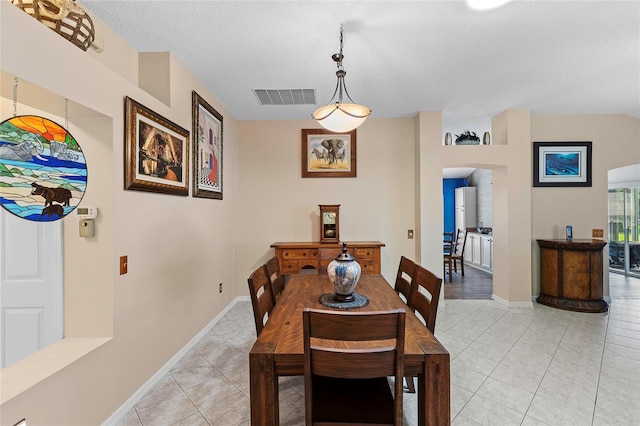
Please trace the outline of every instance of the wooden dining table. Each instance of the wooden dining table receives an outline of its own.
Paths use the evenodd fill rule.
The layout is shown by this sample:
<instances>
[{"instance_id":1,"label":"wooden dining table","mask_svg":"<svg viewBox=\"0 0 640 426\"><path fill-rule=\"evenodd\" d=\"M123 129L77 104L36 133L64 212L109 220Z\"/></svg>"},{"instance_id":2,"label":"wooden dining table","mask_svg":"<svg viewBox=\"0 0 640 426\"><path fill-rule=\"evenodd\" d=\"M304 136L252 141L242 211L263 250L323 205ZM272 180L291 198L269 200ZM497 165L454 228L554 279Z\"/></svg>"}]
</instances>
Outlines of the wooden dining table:
<instances>
[{"instance_id":1,"label":"wooden dining table","mask_svg":"<svg viewBox=\"0 0 640 426\"><path fill-rule=\"evenodd\" d=\"M251 421L252 426L279 426L279 408L278 377L283 376L304 376L304 363L302 313L303 308L332 309L321 304L319 300L321 295L333 292L333 286L327 275L300 274L291 276L271 315L249 354ZM406 312L405 347L404 367L406 376L417 376L418 425L450 425L450 356L445 348L406 305L381 274L363 275L360 278L355 291L369 299L365 307L349 309L355 311L377 311L404 308Z\"/></svg>"}]
</instances>

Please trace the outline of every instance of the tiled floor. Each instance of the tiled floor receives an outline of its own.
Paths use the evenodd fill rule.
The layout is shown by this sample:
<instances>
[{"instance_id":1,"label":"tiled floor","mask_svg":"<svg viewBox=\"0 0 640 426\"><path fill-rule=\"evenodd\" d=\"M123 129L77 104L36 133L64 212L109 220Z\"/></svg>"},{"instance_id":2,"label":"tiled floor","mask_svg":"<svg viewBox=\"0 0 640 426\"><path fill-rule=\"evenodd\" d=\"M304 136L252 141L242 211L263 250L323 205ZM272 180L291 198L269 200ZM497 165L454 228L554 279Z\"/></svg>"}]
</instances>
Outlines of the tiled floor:
<instances>
[{"instance_id":1,"label":"tiled floor","mask_svg":"<svg viewBox=\"0 0 640 426\"><path fill-rule=\"evenodd\" d=\"M509 308L492 300L447 300L438 314L436 336L451 353L451 417L453 425L640 425L640 298L614 299L607 314L590 314L565 311L535 304L533 308ZM250 425L248 353L255 339L255 333L250 302L238 302L154 389L152 389L118 425ZM280 382L280 403L281 425L304 425L303 385L300 378L288 378ZM414 425L416 417L416 394L405 394L405 425Z\"/></svg>"}]
</instances>

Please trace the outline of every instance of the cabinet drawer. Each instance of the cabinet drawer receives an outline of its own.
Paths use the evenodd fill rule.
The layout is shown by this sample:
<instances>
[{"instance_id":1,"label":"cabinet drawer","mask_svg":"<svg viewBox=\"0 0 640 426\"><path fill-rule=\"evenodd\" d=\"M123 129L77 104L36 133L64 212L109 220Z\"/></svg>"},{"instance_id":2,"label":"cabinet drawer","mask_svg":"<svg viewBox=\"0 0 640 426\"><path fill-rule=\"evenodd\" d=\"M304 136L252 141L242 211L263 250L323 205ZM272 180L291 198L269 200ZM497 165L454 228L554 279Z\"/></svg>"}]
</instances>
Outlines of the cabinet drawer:
<instances>
[{"instance_id":1,"label":"cabinet drawer","mask_svg":"<svg viewBox=\"0 0 640 426\"><path fill-rule=\"evenodd\" d=\"M358 263L360 264L361 268L361 273L364 274L369 274L374 273L374 263L372 259L364 259L362 260L358 259Z\"/></svg>"},{"instance_id":2,"label":"cabinet drawer","mask_svg":"<svg viewBox=\"0 0 640 426\"><path fill-rule=\"evenodd\" d=\"M358 260L363 259L373 259L374 255L374 249L369 247L367 248L356 248L355 251L355 256Z\"/></svg>"},{"instance_id":3,"label":"cabinet drawer","mask_svg":"<svg viewBox=\"0 0 640 426\"><path fill-rule=\"evenodd\" d=\"M338 255L342 253L342 249L340 248L323 248L319 249L319 258L322 260L328 260L327 264L332 260L334 260ZM355 257L353 249L351 249L347 248L347 252L353 256L354 257Z\"/></svg>"},{"instance_id":4,"label":"cabinet drawer","mask_svg":"<svg viewBox=\"0 0 640 426\"><path fill-rule=\"evenodd\" d=\"M282 256L283 260L290 259L317 259L318 254L316 249L311 248L307 249L283 249Z\"/></svg>"},{"instance_id":5,"label":"cabinet drawer","mask_svg":"<svg viewBox=\"0 0 640 426\"><path fill-rule=\"evenodd\" d=\"M299 269L299 266L298 261L294 260L283 260L282 263L283 274L289 274L298 273Z\"/></svg>"}]
</instances>

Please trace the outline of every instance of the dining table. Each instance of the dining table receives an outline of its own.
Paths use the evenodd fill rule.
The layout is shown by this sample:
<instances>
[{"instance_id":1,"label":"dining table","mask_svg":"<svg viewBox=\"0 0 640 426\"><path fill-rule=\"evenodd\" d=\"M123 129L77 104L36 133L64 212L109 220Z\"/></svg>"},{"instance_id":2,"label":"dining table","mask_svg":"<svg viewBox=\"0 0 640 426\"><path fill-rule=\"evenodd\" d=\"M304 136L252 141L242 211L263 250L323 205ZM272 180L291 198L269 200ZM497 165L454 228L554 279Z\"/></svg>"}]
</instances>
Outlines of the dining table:
<instances>
[{"instance_id":1,"label":"dining table","mask_svg":"<svg viewBox=\"0 0 640 426\"><path fill-rule=\"evenodd\" d=\"M304 307L341 310L341 306L332 308L321 303L320 299L327 300L327 295L333 293L333 285L326 274L297 274L291 275L266 324L249 353L250 371L251 426L279 426L279 399L278 378L282 376L304 376L304 359L302 313ZM354 291L368 302L364 307L348 308L349 311L381 311L402 308L406 311L404 368L406 376L417 377L418 425L450 425L450 355L446 349L403 301L381 274L362 274Z\"/></svg>"}]
</instances>

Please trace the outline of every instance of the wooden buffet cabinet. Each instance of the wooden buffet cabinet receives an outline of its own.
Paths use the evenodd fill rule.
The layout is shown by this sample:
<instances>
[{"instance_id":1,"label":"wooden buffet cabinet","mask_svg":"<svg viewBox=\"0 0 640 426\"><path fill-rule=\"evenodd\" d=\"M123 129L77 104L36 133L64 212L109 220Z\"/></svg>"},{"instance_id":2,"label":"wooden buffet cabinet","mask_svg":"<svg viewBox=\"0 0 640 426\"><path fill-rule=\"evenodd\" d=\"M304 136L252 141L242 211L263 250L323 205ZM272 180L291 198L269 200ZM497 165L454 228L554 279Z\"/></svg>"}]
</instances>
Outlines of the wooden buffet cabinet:
<instances>
[{"instance_id":1,"label":"wooden buffet cabinet","mask_svg":"<svg viewBox=\"0 0 640 426\"><path fill-rule=\"evenodd\" d=\"M320 273L325 273L328 265L342 250L342 242L332 243L308 242L277 242L270 245L275 249L275 254L279 261L281 269L284 274L295 274L300 272L304 268L314 268ZM348 251L357 261L361 267L362 273L369 274L381 274L381 267L380 248L386 245L378 241L355 241L353 242L346 242Z\"/></svg>"},{"instance_id":2,"label":"wooden buffet cabinet","mask_svg":"<svg viewBox=\"0 0 640 426\"><path fill-rule=\"evenodd\" d=\"M537 240L540 250L540 272L541 292L536 302L558 308L569 310L585 312L606 312L609 307L603 297L603 249L607 242L600 240Z\"/></svg>"}]
</instances>

